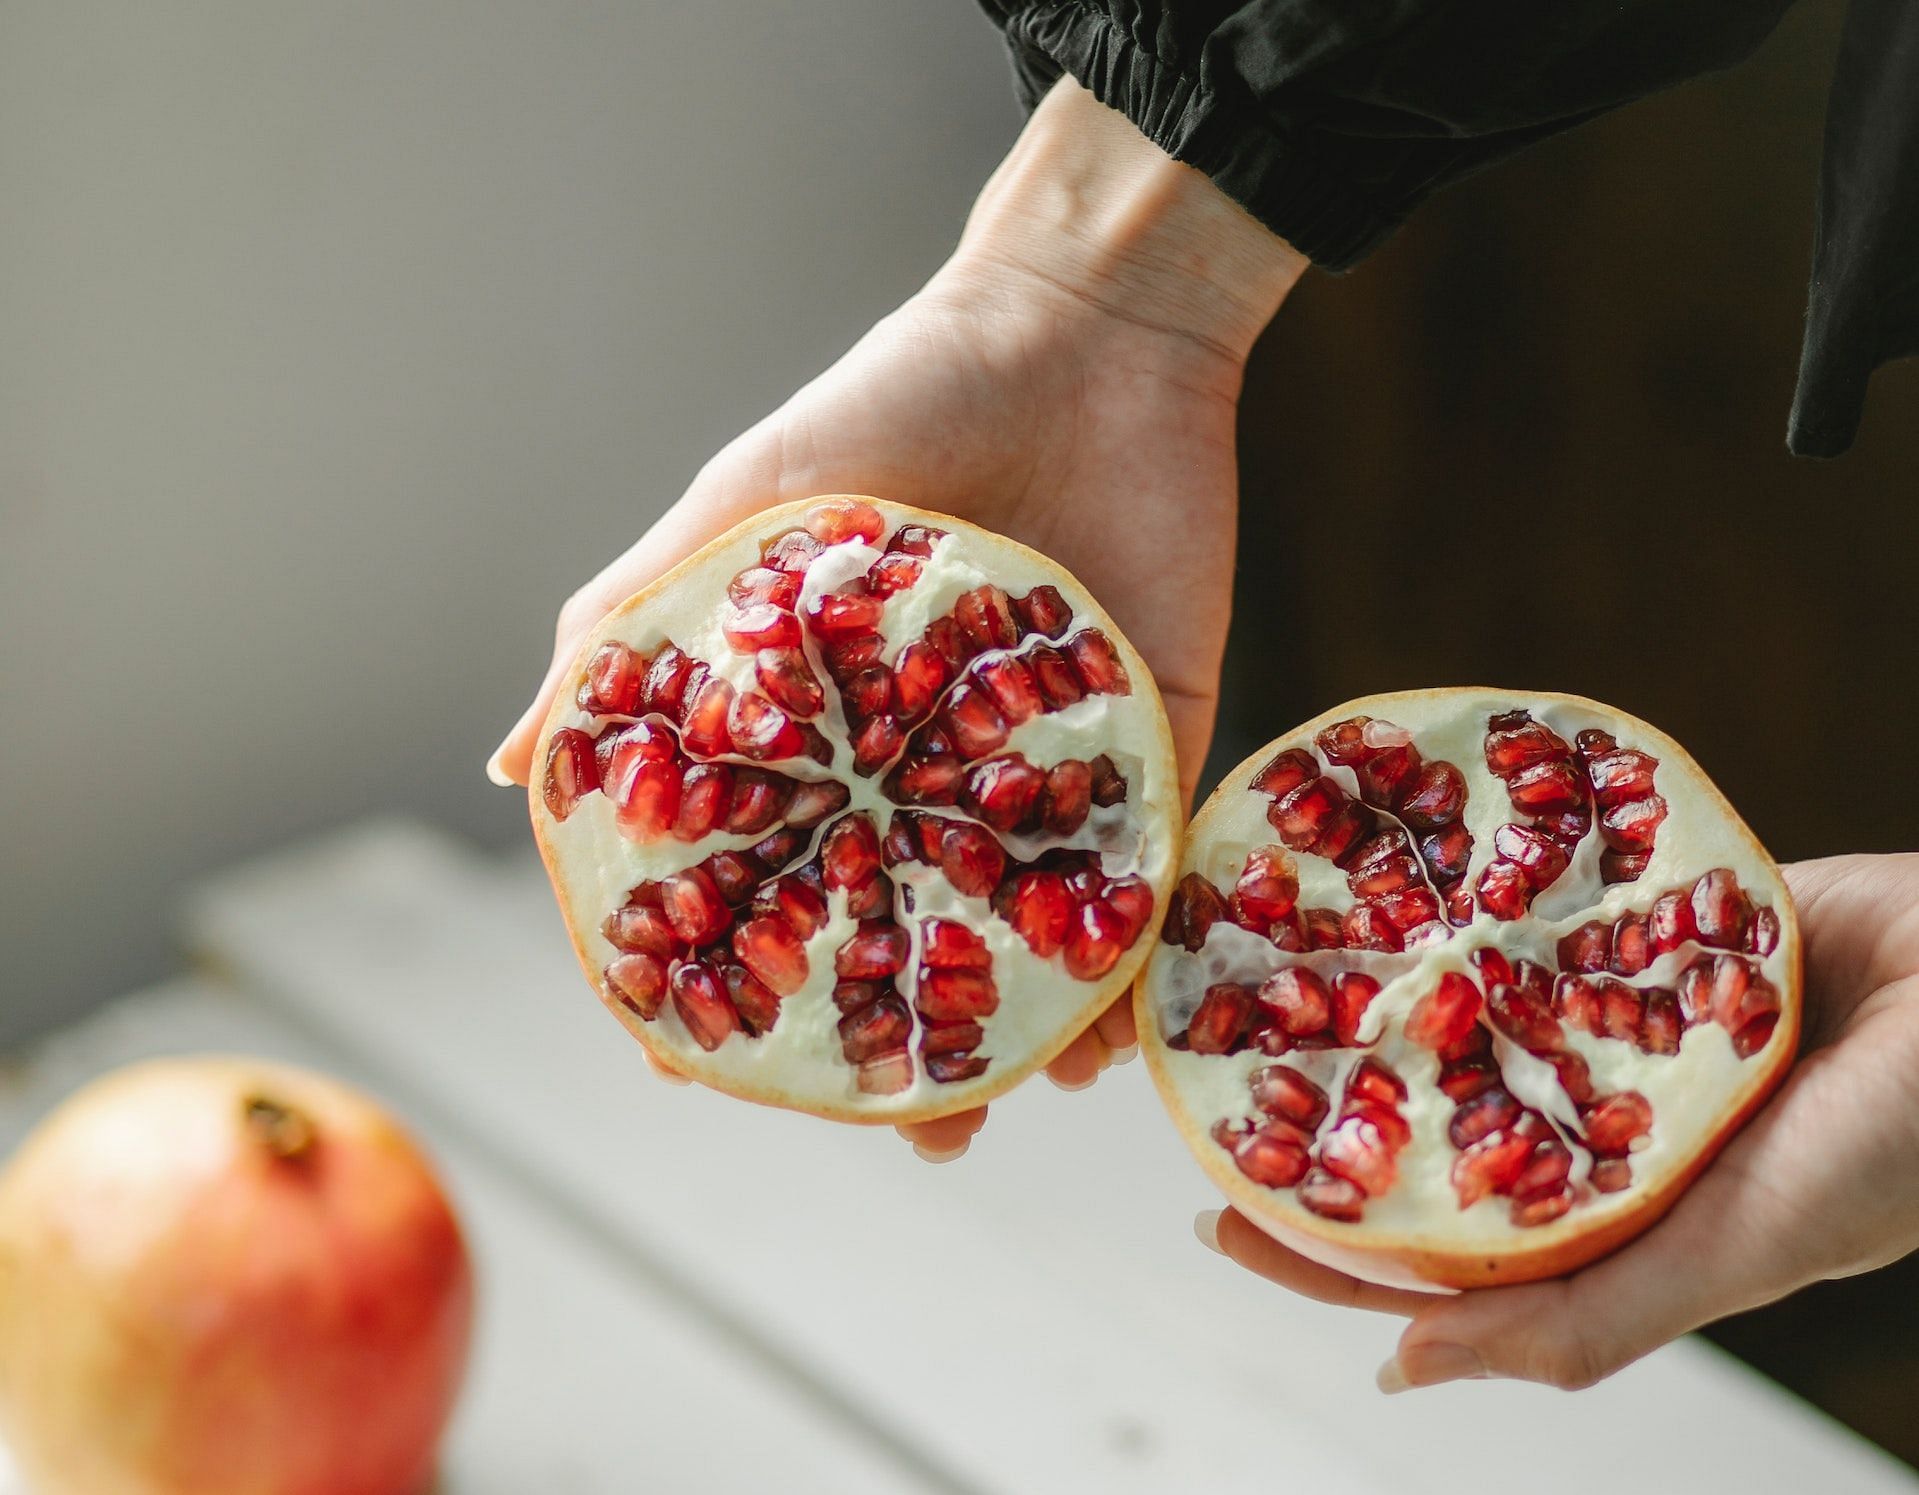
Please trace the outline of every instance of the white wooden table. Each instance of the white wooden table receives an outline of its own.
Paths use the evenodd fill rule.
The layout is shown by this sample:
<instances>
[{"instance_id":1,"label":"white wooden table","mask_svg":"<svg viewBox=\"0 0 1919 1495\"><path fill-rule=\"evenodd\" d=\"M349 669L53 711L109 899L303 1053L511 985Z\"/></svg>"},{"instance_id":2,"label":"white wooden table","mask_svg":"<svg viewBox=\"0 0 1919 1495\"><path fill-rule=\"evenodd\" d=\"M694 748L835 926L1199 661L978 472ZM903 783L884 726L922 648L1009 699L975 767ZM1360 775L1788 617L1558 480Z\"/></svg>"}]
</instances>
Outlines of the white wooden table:
<instances>
[{"instance_id":1,"label":"white wooden table","mask_svg":"<svg viewBox=\"0 0 1919 1495\"><path fill-rule=\"evenodd\" d=\"M963 1162L932 1169L885 1131L842 1128L659 1083L583 985L532 860L497 864L415 825L383 823L233 872L194 893L187 928L211 975L132 996L41 1046L0 1075L0 1149L89 1074L144 1054L247 1049L318 1064L374 1088L411 1119L445 1162L477 1245L483 1304L476 1367L445 1456L445 1495L618 1492L1260 1492L1309 1489L1319 1495L1677 1492L1914 1492L1919 1476L1701 1341L1680 1342L1586 1394L1485 1382L1383 1399L1370 1384L1399 1324L1298 1300L1207 1254L1190 1237L1192 1212L1217 1203L1133 1065L1072 1096L1039 1082L1002 1102Z\"/></svg>"}]
</instances>

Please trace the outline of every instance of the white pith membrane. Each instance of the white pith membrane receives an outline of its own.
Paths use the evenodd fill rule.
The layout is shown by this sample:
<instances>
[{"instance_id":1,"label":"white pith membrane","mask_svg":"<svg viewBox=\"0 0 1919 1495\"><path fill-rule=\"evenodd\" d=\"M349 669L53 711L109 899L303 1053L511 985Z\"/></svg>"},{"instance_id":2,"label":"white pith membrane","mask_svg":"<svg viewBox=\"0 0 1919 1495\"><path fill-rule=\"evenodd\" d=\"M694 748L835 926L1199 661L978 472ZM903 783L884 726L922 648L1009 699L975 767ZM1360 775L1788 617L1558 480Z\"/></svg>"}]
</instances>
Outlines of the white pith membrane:
<instances>
[{"instance_id":1,"label":"white pith membrane","mask_svg":"<svg viewBox=\"0 0 1919 1495\"><path fill-rule=\"evenodd\" d=\"M1231 773L1191 826L1181 878L1139 989L1142 1043L1184 1136L1238 1209L1303 1253L1370 1280L1412 1286L1463 1286L1567 1271L1650 1223L1791 1063L1798 1030L1799 938L1777 867L1688 755L1637 718L1576 697L1468 689L1406 692L1353 701L1268 746ZM1320 734L1342 732L1363 754L1409 742L1427 768L1445 762L1463 778L1464 806L1433 831L1463 826L1473 841L1463 878L1441 885L1432 860L1415 852L1412 920L1449 903L1437 922L1412 929L1409 949L1351 948L1344 941L1390 946L1404 937L1363 908L1347 871L1378 863L1358 836L1339 864L1302 847L1314 844L1285 798L1258 791L1301 776L1290 749L1311 753L1313 770L1361 802L1360 770L1328 762ZM1523 879L1499 920L1478 895L1507 825L1553 830L1570 849L1564 870L1540 889ZM1487 764L1490 722L1501 720L1501 742L1583 802L1559 822L1521 812ZM1277 905L1214 908L1196 873L1228 900L1256 849L1298 879L1296 909L1263 933L1260 913ZM1276 973L1317 975L1330 996L1350 972L1379 984L1366 1001L1363 982L1345 986L1364 1015L1317 1030L1318 1006ZM1397 788L1381 773L1369 791L1376 835L1405 823L1390 809L1411 791L1410 775ZM1410 1134L1363 1106L1372 1062L1405 1088L1375 1091ZM1578 817L1612 815L1611 836L1630 847L1653 841L1641 867ZM1495 1014L1486 1001L1502 975L1474 952L1498 951L1511 970ZM1475 1014L1461 1037L1441 1019L1447 997ZM1526 1022L1523 986L1545 994L1547 1022Z\"/></svg>"},{"instance_id":2,"label":"white pith membrane","mask_svg":"<svg viewBox=\"0 0 1919 1495\"><path fill-rule=\"evenodd\" d=\"M983 1103L1050 1058L1129 983L1148 954L1175 868L1179 796L1165 713L1144 663L1072 576L1032 551L958 520L876 500L828 497L774 508L721 537L602 621L569 674L537 748L531 794L534 828L584 969L608 1006L641 1041L690 1076L744 1097L843 1119L897 1122L943 1115ZM741 614L728 589L764 596L768 547L800 584L787 612L822 705L779 713L811 741L792 742L773 721L774 758L687 748L696 687L660 708L649 672L670 645L761 706L768 703L756 656L725 636ZM663 909L616 947L608 917L624 906L649 904L728 853L748 858L720 932L691 946ZM848 800L821 818L799 809L730 833L724 824L746 781L767 773L780 806L803 803L808 785L843 784ZM895 924L907 947L899 970L870 977L835 971L850 940ZM789 959L783 997L753 974L764 919L781 920L803 952L803 977ZM674 826L633 814L645 753L670 754L679 772L647 768L678 785ZM686 775L705 762L729 765L734 784L718 797L717 825L686 821ZM821 615L821 598L884 594L874 637L860 623L850 644ZM926 759L969 764L956 785L928 793L898 776ZM868 865L851 822L864 817L881 843L878 882L835 878L832 867ZM917 642L913 665L946 677L926 706L902 692L901 654ZM861 774L853 741L884 742L883 716L900 723L899 742ZM1015 758L1048 775L1029 800L1025 768L996 784L977 764ZM948 722L960 686L970 686L974 736L962 752ZM651 733L660 746L616 756L603 750L610 733ZM617 644L638 658L636 699L623 668L593 670ZM1000 830L981 822L975 790L1003 795ZM960 890L937 859L945 850L967 862ZM596 678L627 711L607 711ZM1040 692L1034 651L1049 651ZM670 952L657 943L662 926L676 932ZM792 629L762 611L755 626ZM804 910L825 915L809 933Z\"/></svg>"}]
</instances>

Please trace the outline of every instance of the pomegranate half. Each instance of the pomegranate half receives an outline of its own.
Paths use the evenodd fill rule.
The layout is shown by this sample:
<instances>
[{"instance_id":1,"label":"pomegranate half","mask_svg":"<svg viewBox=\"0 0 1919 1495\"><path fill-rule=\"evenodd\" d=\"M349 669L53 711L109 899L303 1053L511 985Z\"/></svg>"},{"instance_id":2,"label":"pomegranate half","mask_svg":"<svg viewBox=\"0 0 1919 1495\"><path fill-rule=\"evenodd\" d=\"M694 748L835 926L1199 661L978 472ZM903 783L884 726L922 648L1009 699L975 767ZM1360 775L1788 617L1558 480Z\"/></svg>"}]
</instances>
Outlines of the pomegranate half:
<instances>
[{"instance_id":1,"label":"pomegranate half","mask_svg":"<svg viewBox=\"0 0 1919 1495\"><path fill-rule=\"evenodd\" d=\"M118 1071L78 1091L39 1126L0 1178L0 1428L31 1489L42 1495L419 1495L431 1481L437 1445L458 1391L469 1339L472 1279L459 1225L428 1163L393 1121L368 1098L317 1074L251 1059L203 1058L153 1061Z\"/></svg>"},{"instance_id":2,"label":"pomegranate half","mask_svg":"<svg viewBox=\"0 0 1919 1495\"><path fill-rule=\"evenodd\" d=\"M533 826L583 969L607 1006L660 1059L712 1087L753 1100L852 1121L920 1121L983 1104L1053 1057L1130 983L1151 947L1179 855L1179 793L1167 720L1151 676L1117 627L1067 571L1027 548L962 521L873 499L830 495L770 509L715 540L609 615L585 644L541 733L530 792Z\"/></svg>"},{"instance_id":3,"label":"pomegranate half","mask_svg":"<svg viewBox=\"0 0 1919 1495\"><path fill-rule=\"evenodd\" d=\"M1200 1161L1240 1211L1293 1250L1359 1277L1392 1285L1458 1289L1559 1275L1601 1255L1653 1223L1779 1081L1794 1057L1800 1018L1800 944L1792 905L1777 867L1702 771L1675 741L1630 715L1583 698L1483 688L1388 693L1348 703L1273 743L1234 770L1195 818L1160 943L1136 990L1141 1043L1164 1101Z\"/></svg>"}]
</instances>

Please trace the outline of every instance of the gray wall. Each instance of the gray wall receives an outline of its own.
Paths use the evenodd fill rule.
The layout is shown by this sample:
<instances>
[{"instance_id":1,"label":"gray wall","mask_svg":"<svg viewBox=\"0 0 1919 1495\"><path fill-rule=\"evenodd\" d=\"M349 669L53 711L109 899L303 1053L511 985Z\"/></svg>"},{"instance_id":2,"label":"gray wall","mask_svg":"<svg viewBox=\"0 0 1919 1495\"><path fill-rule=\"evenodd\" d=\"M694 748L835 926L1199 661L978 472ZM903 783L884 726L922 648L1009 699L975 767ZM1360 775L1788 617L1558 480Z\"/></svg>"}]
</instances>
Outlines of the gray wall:
<instances>
[{"instance_id":1,"label":"gray wall","mask_svg":"<svg viewBox=\"0 0 1919 1495\"><path fill-rule=\"evenodd\" d=\"M89 0L0 0L0 800L0 1040L36 1028L170 968L169 901L198 870L341 819L383 809L415 812L500 844L524 835L520 803L483 782L481 763L545 667L553 612L566 594L648 523L714 448L817 370L933 269L1017 122L998 39L966 0L726 0L119 3Z\"/></svg>"}]
</instances>

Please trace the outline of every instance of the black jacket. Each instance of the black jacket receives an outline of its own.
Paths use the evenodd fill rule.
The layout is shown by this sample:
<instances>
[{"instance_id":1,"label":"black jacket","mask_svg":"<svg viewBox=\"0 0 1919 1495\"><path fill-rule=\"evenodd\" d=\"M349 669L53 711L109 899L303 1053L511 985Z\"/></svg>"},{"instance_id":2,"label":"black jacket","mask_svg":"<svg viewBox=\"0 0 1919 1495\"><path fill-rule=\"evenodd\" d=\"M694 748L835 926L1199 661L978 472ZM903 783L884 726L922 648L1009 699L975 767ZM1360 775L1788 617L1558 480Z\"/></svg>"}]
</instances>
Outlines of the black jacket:
<instances>
[{"instance_id":1,"label":"black jacket","mask_svg":"<svg viewBox=\"0 0 1919 1495\"><path fill-rule=\"evenodd\" d=\"M1649 93L1743 59L1775 28L1789 0L1073 0L981 0L1010 40L1021 97L1030 108L1062 73L1070 73L1174 157L1203 171L1300 252L1327 269L1346 269L1382 242L1427 194L1535 141ZM1887 359L1919 353L1919 0L1851 0L1829 105L1807 329L1787 442L1798 455L1838 456L1853 442L1872 370Z\"/></svg>"}]
</instances>

